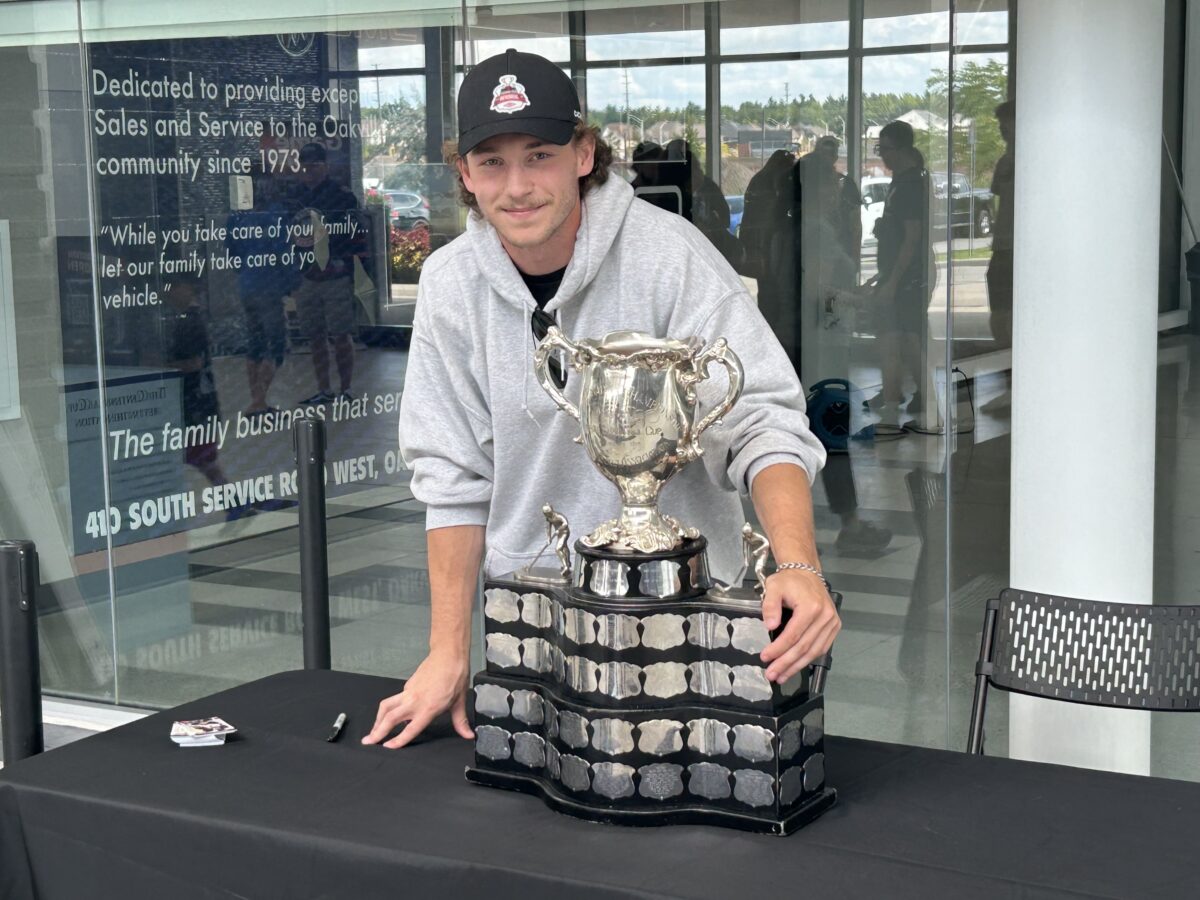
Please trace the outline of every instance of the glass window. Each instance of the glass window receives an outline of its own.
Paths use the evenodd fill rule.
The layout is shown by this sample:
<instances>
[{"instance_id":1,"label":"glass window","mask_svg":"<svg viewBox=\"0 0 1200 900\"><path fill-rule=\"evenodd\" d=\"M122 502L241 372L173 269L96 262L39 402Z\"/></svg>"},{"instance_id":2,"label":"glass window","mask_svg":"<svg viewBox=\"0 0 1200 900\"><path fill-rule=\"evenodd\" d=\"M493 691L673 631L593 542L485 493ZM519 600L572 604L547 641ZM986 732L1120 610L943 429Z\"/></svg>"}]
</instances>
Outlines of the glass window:
<instances>
[{"instance_id":1,"label":"glass window","mask_svg":"<svg viewBox=\"0 0 1200 900\"><path fill-rule=\"evenodd\" d=\"M361 70L419 68L425 65L425 47L423 41L423 33L418 29L375 29L359 33L357 45L357 68Z\"/></svg>"},{"instance_id":2,"label":"glass window","mask_svg":"<svg viewBox=\"0 0 1200 900\"><path fill-rule=\"evenodd\" d=\"M956 14L956 29L955 40L957 45L984 44L1006 44L1009 37L1009 14L1007 8L1007 0L986 0L982 3L972 4L971 10L964 10L961 6Z\"/></svg>"},{"instance_id":3,"label":"glass window","mask_svg":"<svg viewBox=\"0 0 1200 900\"><path fill-rule=\"evenodd\" d=\"M949 19L947 3L936 0L864 0L863 46L868 48L943 43L949 41Z\"/></svg>"},{"instance_id":4,"label":"glass window","mask_svg":"<svg viewBox=\"0 0 1200 900\"><path fill-rule=\"evenodd\" d=\"M704 5L700 3L674 5L623 7L611 9L587 7L585 12L586 34L586 56L589 61L652 59L685 56L702 56L704 52Z\"/></svg>"},{"instance_id":5,"label":"glass window","mask_svg":"<svg viewBox=\"0 0 1200 900\"><path fill-rule=\"evenodd\" d=\"M843 0L824 0L818 3L796 3L789 0L752 0L752 2L727 3L720 6L720 44L722 54L747 54L845 49L849 42L848 4Z\"/></svg>"}]
</instances>

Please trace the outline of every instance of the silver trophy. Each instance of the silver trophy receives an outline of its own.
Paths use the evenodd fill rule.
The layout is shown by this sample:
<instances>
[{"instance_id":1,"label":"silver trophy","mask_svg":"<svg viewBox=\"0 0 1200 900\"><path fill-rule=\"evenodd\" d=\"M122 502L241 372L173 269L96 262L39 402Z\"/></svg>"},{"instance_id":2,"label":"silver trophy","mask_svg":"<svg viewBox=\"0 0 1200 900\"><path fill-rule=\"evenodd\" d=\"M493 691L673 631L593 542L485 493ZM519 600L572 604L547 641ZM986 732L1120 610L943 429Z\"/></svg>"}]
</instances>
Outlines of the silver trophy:
<instances>
[{"instance_id":1,"label":"silver trophy","mask_svg":"<svg viewBox=\"0 0 1200 900\"><path fill-rule=\"evenodd\" d=\"M671 477L703 453L699 440L704 431L721 420L738 400L744 383L741 362L721 337L705 350L701 339L659 339L633 331L612 332L600 340L570 341L554 326L536 349L535 369L539 382L559 407L581 423L577 438L601 473L616 485L621 497L621 513L581 539L584 546L651 553L675 549L700 533L658 510L657 503L662 487ZM700 419L695 385L708 378L708 366L716 361L728 371L729 387L724 400ZM565 351L569 364L582 375L579 409L569 401L553 381L547 368L552 352Z\"/></svg>"}]
</instances>

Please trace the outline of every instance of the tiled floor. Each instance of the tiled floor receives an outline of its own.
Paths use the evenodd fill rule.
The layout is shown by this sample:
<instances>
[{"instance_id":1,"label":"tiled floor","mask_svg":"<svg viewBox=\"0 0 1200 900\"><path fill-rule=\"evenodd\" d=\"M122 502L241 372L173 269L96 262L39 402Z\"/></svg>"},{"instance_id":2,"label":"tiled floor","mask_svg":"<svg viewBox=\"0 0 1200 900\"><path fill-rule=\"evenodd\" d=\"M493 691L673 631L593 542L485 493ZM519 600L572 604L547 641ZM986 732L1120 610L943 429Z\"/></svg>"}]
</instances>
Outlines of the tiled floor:
<instances>
[{"instance_id":1,"label":"tiled floor","mask_svg":"<svg viewBox=\"0 0 1200 900\"><path fill-rule=\"evenodd\" d=\"M964 745L984 601L1008 582L1008 414L989 414L981 408L1004 390L1003 375L978 376L971 401L959 390L960 421L975 427L951 438L953 510L938 502L924 516L916 514L906 475L916 470L942 472L947 448L943 436L909 434L894 440L852 443L851 455L861 515L894 533L884 551L866 556L839 553L835 545L840 522L829 510L820 480L815 487L817 535L826 572L843 596L843 626L828 687L830 729L842 734L957 748ZM254 518L234 537L193 535L193 549L186 556L186 580L163 587L184 614L155 639L123 648L117 671L122 702L163 707L301 663L298 556L294 509ZM333 660L336 668L388 675L408 675L424 654L429 618L422 509L402 485L383 484L330 501L328 522ZM1200 340L1184 337L1163 340L1159 482L1184 498L1200 489L1200 407L1187 389ZM1167 602L1195 602L1200 589L1194 545L1200 519L1188 503L1162 504L1156 577ZM43 630L61 641L92 640L92 674L111 698L111 670L104 681L105 606L84 607L48 615ZM1175 777L1199 777L1192 764L1200 723L1173 720L1154 725L1154 772ZM378 384L399 382L405 354L394 351L364 351L364 368ZM988 730L990 752L1005 752L1006 705L1003 695L993 691ZM857 382L870 385L873 371L853 369ZM61 676L69 681L75 662L59 660ZM948 566L944 540L949 524L954 550ZM119 607L137 600L123 595Z\"/></svg>"}]
</instances>

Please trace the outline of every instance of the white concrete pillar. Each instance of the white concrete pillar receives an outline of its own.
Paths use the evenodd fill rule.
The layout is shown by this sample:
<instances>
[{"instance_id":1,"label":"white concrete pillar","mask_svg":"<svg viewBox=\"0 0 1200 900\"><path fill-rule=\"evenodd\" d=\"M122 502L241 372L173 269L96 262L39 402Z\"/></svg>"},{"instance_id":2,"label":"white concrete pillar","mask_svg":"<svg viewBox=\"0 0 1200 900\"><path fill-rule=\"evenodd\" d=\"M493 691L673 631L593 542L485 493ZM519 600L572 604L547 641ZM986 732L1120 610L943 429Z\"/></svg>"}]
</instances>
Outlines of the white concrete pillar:
<instances>
[{"instance_id":1,"label":"white concrete pillar","mask_svg":"<svg viewBox=\"0 0 1200 900\"><path fill-rule=\"evenodd\" d=\"M1057 0L1021 4L1017 24L1014 321L1012 443L1011 584L1017 588L1098 600L1151 603L1154 510L1155 412L1164 1L1160 0ZM1150 756L1149 713L1099 709L1012 695L1010 702L1010 754L1015 757L1132 772L1148 772Z\"/></svg>"}]
</instances>

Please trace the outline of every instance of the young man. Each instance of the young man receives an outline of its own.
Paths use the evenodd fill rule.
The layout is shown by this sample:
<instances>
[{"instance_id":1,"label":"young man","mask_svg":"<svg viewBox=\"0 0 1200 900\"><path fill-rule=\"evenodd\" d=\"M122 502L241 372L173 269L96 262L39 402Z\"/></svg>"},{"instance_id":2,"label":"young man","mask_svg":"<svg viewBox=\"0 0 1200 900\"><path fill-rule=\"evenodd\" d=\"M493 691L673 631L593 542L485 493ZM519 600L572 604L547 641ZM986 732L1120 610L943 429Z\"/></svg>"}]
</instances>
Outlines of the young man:
<instances>
[{"instance_id":1,"label":"young man","mask_svg":"<svg viewBox=\"0 0 1200 900\"><path fill-rule=\"evenodd\" d=\"M726 339L745 365L744 394L722 423L704 434L705 455L666 484L660 506L710 539L710 564L716 578L728 581L740 570L743 515L739 493L750 493L779 563L806 565L771 576L762 612L768 628L779 625L783 605L793 609L791 622L763 654L768 677L781 683L828 649L841 626L820 572L813 536L810 484L825 454L807 427L802 390L791 366L733 270L690 222L635 199L628 184L607 172L612 153L583 122L575 88L559 68L543 58L511 50L478 64L464 80L458 100L460 135L455 159L463 197L472 210L466 233L431 256L423 268L399 427L401 449L413 473L412 493L426 504L431 605L430 651L401 693L384 700L365 742L403 747L447 709L460 736L472 737L466 714L472 612L481 562L487 577L509 572L530 561L544 543L543 503L552 503L579 536L619 511L619 495L573 440L579 424L559 412L532 372L535 339L553 318L568 336L598 338L617 330L635 330L661 337ZM723 377L698 385L700 404L711 409L727 391ZM577 399L580 376L568 370L565 391ZM402 734L387 740L396 727L407 722Z\"/></svg>"}]
</instances>

